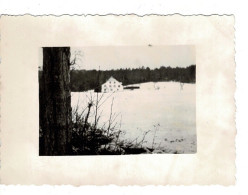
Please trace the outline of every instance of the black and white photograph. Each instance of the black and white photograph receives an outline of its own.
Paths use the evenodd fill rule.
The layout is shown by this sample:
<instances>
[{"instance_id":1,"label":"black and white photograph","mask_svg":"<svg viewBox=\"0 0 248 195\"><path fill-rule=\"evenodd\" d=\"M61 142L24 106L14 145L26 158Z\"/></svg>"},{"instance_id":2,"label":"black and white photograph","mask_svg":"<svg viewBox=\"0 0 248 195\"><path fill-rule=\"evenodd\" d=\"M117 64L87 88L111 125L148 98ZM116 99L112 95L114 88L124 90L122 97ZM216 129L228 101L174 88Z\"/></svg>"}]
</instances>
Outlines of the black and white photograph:
<instances>
[{"instance_id":1,"label":"black and white photograph","mask_svg":"<svg viewBox=\"0 0 248 195\"><path fill-rule=\"evenodd\" d=\"M30 16L2 16L1 21L1 113L1 173L1 183L7 185L32 185L56 187L60 185L79 188L86 186L93 188L103 186L121 187L148 186L205 186L230 186L236 184L236 138L237 134L235 112L236 75L235 48L235 17L230 15L200 15L184 16L179 14L165 15L121 15L107 14L106 16L96 15ZM113 194L119 194L118 188ZM152 189L148 194L154 193Z\"/></svg>"},{"instance_id":2,"label":"black and white photograph","mask_svg":"<svg viewBox=\"0 0 248 195\"><path fill-rule=\"evenodd\" d=\"M196 70L195 49L194 45L155 45L148 43L147 45L137 46L109 46L65 47L43 47L39 49L39 64L38 68L39 80L39 156L72 155L119 155L142 154L191 154L197 152L196 113Z\"/></svg>"}]
</instances>

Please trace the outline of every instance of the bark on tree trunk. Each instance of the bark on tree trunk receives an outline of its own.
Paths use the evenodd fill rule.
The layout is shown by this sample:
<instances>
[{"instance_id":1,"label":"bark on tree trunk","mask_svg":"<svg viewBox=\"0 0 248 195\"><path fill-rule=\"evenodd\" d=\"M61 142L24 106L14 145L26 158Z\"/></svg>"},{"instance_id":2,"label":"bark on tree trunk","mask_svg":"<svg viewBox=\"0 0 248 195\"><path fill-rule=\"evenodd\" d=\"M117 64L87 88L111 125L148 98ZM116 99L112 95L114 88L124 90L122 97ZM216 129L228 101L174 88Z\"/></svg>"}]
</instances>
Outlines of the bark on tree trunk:
<instances>
[{"instance_id":1,"label":"bark on tree trunk","mask_svg":"<svg viewBox=\"0 0 248 195\"><path fill-rule=\"evenodd\" d=\"M42 139L40 139L40 155L66 155L71 154L71 138L72 134L71 117L71 102L69 73L70 69L70 47L44 47L43 50L43 71L41 76L40 87L40 124L42 135Z\"/></svg>"}]
</instances>

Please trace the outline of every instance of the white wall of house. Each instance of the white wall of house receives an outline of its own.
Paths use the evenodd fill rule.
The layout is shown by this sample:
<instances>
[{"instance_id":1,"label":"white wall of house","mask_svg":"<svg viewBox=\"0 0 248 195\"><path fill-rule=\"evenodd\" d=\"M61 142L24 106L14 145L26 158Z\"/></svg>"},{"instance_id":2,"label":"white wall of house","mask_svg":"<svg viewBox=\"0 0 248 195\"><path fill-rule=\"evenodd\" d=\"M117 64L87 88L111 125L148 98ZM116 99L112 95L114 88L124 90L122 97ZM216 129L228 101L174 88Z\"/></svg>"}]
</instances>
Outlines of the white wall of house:
<instances>
[{"instance_id":1,"label":"white wall of house","mask_svg":"<svg viewBox=\"0 0 248 195\"><path fill-rule=\"evenodd\" d=\"M101 92L105 93L114 92L123 91L123 87L122 83L116 80L115 78L111 77L103 84L102 84L101 88Z\"/></svg>"}]
</instances>

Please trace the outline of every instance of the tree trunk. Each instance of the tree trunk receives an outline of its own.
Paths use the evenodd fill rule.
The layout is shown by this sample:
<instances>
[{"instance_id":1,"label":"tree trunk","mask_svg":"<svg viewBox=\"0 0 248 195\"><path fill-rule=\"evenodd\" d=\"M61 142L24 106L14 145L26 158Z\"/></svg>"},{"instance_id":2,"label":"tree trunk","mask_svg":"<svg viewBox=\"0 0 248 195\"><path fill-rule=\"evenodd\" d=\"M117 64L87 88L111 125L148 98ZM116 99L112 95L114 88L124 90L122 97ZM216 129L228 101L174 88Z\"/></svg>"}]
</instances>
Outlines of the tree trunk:
<instances>
[{"instance_id":1,"label":"tree trunk","mask_svg":"<svg viewBox=\"0 0 248 195\"><path fill-rule=\"evenodd\" d=\"M40 139L40 155L66 155L71 154L71 138L72 134L71 132L72 128L71 123L71 102L69 73L70 69L70 47L43 47L43 71L41 76L40 85L40 126L42 135Z\"/></svg>"}]
</instances>

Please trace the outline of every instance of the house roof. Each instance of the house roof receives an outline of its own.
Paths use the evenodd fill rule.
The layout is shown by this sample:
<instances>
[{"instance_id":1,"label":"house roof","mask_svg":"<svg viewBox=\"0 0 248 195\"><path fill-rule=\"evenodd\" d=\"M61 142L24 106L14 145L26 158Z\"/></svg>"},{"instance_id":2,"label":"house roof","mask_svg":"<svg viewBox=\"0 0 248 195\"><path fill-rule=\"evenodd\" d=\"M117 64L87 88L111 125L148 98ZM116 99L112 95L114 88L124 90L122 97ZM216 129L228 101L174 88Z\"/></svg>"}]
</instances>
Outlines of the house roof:
<instances>
[{"instance_id":1,"label":"house roof","mask_svg":"<svg viewBox=\"0 0 248 195\"><path fill-rule=\"evenodd\" d=\"M111 76L107 81L117 81L118 82L115 78Z\"/></svg>"},{"instance_id":2,"label":"house roof","mask_svg":"<svg viewBox=\"0 0 248 195\"><path fill-rule=\"evenodd\" d=\"M112 76L105 82L105 83L109 81L112 81L110 82L115 81L120 83L122 83L117 80Z\"/></svg>"},{"instance_id":3,"label":"house roof","mask_svg":"<svg viewBox=\"0 0 248 195\"><path fill-rule=\"evenodd\" d=\"M112 76L107 80L110 81L118 81Z\"/></svg>"}]
</instances>

